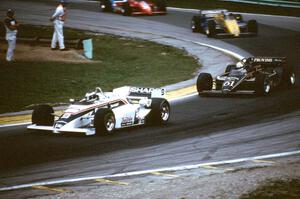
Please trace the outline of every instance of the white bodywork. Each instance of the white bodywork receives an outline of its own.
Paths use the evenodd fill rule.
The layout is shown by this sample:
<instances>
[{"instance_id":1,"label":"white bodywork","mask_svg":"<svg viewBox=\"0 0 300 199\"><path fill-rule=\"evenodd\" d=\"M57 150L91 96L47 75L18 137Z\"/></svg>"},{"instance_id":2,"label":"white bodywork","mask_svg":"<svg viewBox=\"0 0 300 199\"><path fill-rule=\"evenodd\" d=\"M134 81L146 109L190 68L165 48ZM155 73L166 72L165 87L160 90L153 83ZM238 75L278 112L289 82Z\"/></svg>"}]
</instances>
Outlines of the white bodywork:
<instances>
[{"instance_id":1,"label":"white bodywork","mask_svg":"<svg viewBox=\"0 0 300 199\"><path fill-rule=\"evenodd\" d=\"M96 88L96 92L87 93L84 98L77 103L71 104L57 120L55 120L53 126L41 126L34 124L28 126L27 129L52 131L54 133L72 132L83 133L87 135L95 135L94 120L94 115L99 108L110 108L114 114L115 118L115 128L117 129L145 124L145 119L151 110L150 106L152 101L151 98L164 98L165 94L165 89L132 87L125 86L113 90L112 92L107 92L103 93L100 88Z\"/></svg>"}]
</instances>

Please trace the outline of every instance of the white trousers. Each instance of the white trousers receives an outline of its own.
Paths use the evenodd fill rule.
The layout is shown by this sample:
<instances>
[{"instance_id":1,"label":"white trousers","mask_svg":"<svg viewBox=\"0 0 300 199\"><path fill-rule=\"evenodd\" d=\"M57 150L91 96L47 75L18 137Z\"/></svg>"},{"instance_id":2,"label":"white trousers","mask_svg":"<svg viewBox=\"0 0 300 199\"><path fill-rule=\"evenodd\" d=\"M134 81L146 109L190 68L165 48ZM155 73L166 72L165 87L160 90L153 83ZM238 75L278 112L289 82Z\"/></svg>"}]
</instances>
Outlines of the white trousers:
<instances>
[{"instance_id":1,"label":"white trousers","mask_svg":"<svg viewBox=\"0 0 300 199\"><path fill-rule=\"evenodd\" d=\"M7 61L11 61L13 60L14 52L16 45L16 37L9 37L11 38L7 38L8 46L6 58Z\"/></svg>"},{"instance_id":2,"label":"white trousers","mask_svg":"<svg viewBox=\"0 0 300 199\"><path fill-rule=\"evenodd\" d=\"M59 43L59 47L60 49L64 49L65 48L64 41L63 28L64 22L59 20L56 20L52 23L54 23L54 30L51 46L51 48L56 48L57 42Z\"/></svg>"}]
</instances>

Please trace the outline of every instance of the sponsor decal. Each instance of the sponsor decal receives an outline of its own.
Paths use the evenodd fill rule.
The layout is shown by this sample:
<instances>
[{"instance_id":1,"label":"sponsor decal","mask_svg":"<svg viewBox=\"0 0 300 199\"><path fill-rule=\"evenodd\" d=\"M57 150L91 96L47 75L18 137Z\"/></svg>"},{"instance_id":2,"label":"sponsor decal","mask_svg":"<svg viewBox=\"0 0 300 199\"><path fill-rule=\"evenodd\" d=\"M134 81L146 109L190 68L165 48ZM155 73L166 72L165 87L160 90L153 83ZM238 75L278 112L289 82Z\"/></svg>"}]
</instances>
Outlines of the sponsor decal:
<instances>
[{"instance_id":1,"label":"sponsor decal","mask_svg":"<svg viewBox=\"0 0 300 199\"><path fill-rule=\"evenodd\" d=\"M135 87L131 87L130 90L131 93L136 93L147 94L151 94L154 89L155 88L149 88Z\"/></svg>"},{"instance_id":2,"label":"sponsor decal","mask_svg":"<svg viewBox=\"0 0 300 199\"><path fill-rule=\"evenodd\" d=\"M125 126L129 126L133 124L133 118L129 116L130 117L127 116L125 117L123 117L121 122L121 126L124 127Z\"/></svg>"}]
</instances>

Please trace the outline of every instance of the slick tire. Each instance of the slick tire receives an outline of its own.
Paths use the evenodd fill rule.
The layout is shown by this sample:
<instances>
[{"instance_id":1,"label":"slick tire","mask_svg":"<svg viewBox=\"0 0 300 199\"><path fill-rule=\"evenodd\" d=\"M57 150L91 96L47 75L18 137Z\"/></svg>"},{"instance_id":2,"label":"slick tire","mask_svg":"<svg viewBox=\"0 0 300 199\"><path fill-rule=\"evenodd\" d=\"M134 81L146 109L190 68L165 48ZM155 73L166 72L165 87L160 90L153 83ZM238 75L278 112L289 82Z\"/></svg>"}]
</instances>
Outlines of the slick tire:
<instances>
[{"instance_id":1,"label":"slick tire","mask_svg":"<svg viewBox=\"0 0 300 199\"><path fill-rule=\"evenodd\" d=\"M167 5L166 0L157 0L155 1L158 11L164 12L167 12ZM165 14L167 13L163 13Z\"/></svg>"},{"instance_id":2,"label":"slick tire","mask_svg":"<svg viewBox=\"0 0 300 199\"><path fill-rule=\"evenodd\" d=\"M256 20L249 20L247 23L247 28L249 33L252 33L256 35L258 34L258 25Z\"/></svg>"},{"instance_id":3,"label":"slick tire","mask_svg":"<svg viewBox=\"0 0 300 199\"><path fill-rule=\"evenodd\" d=\"M102 12L112 12L112 6L110 0L101 0L100 3L100 8Z\"/></svg>"},{"instance_id":4,"label":"slick tire","mask_svg":"<svg viewBox=\"0 0 300 199\"><path fill-rule=\"evenodd\" d=\"M289 88L295 86L296 82L296 76L293 68L291 67L285 67L283 70L283 83Z\"/></svg>"},{"instance_id":5,"label":"slick tire","mask_svg":"<svg viewBox=\"0 0 300 199\"><path fill-rule=\"evenodd\" d=\"M151 112L150 112L148 117L147 118L147 122L153 125L162 125L167 124L168 120L169 122L170 114L170 106L169 102L165 99L161 98L152 98L151 108Z\"/></svg>"},{"instance_id":6,"label":"slick tire","mask_svg":"<svg viewBox=\"0 0 300 199\"><path fill-rule=\"evenodd\" d=\"M260 73L256 76L255 81L255 94L258 96L265 96L270 94L271 90L271 83L267 75Z\"/></svg>"},{"instance_id":7,"label":"slick tire","mask_svg":"<svg viewBox=\"0 0 300 199\"><path fill-rule=\"evenodd\" d=\"M215 37L216 35L216 25L214 21L213 20L209 20L211 21L208 21L208 27L207 31L209 31L205 34L207 34L207 37Z\"/></svg>"},{"instance_id":8,"label":"slick tire","mask_svg":"<svg viewBox=\"0 0 300 199\"><path fill-rule=\"evenodd\" d=\"M52 126L54 123L54 114L53 116L54 111L52 107L48 105L39 105L33 110L32 117L32 124L40 125L45 126Z\"/></svg>"},{"instance_id":9,"label":"slick tire","mask_svg":"<svg viewBox=\"0 0 300 199\"><path fill-rule=\"evenodd\" d=\"M200 16L193 16L191 23L191 26L192 32L198 33L202 32L201 24L201 20Z\"/></svg>"},{"instance_id":10,"label":"slick tire","mask_svg":"<svg viewBox=\"0 0 300 199\"><path fill-rule=\"evenodd\" d=\"M201 95L203 91L210 91L212 89L213 81L211 74L207 73L200 73L197 79L196 87L197 87L198 94Z\"/></svg>"},{"instance_id":11,"label":"slick tire","mask_svg":"<svg viewBox=\"0 0 300 199\"><path fill-rule=\"evenodd\" d=\"M114 113L110 109L106 108L99 108L95 114L94 119L94 124L96 135L105 135L105 134L113 132L115 130L115 126L116 122Z\"/></svg>"},{"instance_id":12,"label":"slick tire","mask_svg":"<svg viewBox=\"0 0 300 199\"><path fill-rule=\"evenodd\" d=\"M123 15L126 16L131 16L132 14L132 8L128 2L125 2L123 5L123 12L124 10Z\"/></svg>"}]
</instances>

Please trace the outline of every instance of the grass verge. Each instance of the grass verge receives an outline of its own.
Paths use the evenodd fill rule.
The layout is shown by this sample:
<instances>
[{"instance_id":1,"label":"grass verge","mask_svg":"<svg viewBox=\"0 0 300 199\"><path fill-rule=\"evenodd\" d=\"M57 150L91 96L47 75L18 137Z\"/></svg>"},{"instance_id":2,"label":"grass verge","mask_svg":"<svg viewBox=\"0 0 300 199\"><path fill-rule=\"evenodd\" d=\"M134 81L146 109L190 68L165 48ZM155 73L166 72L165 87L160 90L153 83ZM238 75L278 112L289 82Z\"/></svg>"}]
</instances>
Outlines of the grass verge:
<instances>
[{"instance_id":1,"label":"grass verge","mask_svg":"<svg viewBox=\"0 0 300 199\"><path fill-rule=\"evenodd\" d=\"M240 199L273 199L298 199L300 196L300 180L298 179L292 179L286 181L280 180L271 182L266 185L262 186L250 193L242 195Z\"/></svg>"},{"instance_id":2,"label":"grass verge","mask_svg":"<svg viewBox=\"0 0 300 199\"><path fill-rule=\"evenodd\" d=\"M33 62L23 61L12 63L8 63L4 61L4 53L0 52L0 94L0 113L17 111L26 109L34 104L43 103L67 103L69 98L81 98L86 92L94 89L94 87L99 86L106 90L110 90L116 87L127 85L157 87L177 82L191 78L193 73L199 66L196 60L187 55L184 51L171 47L157 44L152 42L122 38L105 35L97 35L69 29L65 29L65 37L92 37L94 46L94 59L98 62L87 64L75 64L48 62L39 61L39 57ZM53 28L26 25L22 25L18 36L23 37L28 36L51 37ZM0 35L4 35L4 30L0 28Z\"/></svg>"},{"instance_id":3,"label":"grass verge","mask_svg":"<svg viewBox=\"0 0 300 199\"><path fill-rule=\"evenodd\" d=\"M231 11L238 12L254 13L269 14L277 15L294 16L300 16L300 9L294 8L290 8L278 7L261 5L247 4L242 3L224 2L216 0L183 0L185 1L179 0L167 0L168 6L173 7L189 8L200 9L217 9L222 8L227 9Z\"/></svg>"}]
</instances>

